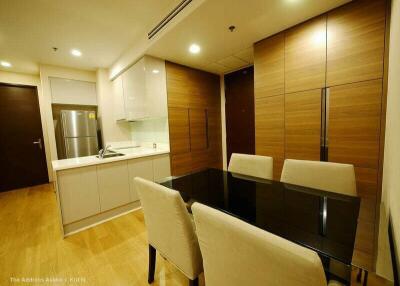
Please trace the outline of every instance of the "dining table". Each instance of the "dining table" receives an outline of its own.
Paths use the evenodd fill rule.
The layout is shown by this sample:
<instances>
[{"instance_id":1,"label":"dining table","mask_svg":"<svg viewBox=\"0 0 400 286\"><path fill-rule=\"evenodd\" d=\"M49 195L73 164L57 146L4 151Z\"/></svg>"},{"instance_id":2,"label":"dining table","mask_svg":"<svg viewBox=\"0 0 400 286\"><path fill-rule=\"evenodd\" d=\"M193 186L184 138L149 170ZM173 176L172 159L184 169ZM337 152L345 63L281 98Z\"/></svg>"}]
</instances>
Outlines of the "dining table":
<instances>
[{"instance_id":1,"label":"dining table","mask_svg":"<svg viewBox=\"0 0 400 286\"><path fill-rule=\"evenodd\" d=\"M275 181L240 175L219 169L209 168L176 177L168 177L157 183L179 192L189 209L194 202L198 202L228 214L259 228L317 252L320 258L328 279L338 280L346 285L350 285L353 254L360 206L360 198L358 197Z\"/></svg>"}]
</instances>

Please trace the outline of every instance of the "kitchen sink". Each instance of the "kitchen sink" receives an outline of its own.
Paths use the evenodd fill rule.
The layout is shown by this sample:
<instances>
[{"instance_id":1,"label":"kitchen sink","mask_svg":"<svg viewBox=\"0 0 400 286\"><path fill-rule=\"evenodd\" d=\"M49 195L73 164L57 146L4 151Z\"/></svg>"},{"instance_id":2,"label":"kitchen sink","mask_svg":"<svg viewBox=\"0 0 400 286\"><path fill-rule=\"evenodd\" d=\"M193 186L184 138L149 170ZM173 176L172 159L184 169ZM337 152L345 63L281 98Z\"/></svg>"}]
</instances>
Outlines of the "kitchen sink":
<instances>
[{"instance_id":1,"label":"kitchen sink","mask_svg":"<svg viewBox=\"0 0 400 286\"><path fill-rule=\"evenodd\" d=\"M103 155L103 159L115 157L123 156L125 155L121 153L109 152L111 153L107 153ZM99 158L100 158L98 154L96 157Z\"/></svg>"}]
</instances>

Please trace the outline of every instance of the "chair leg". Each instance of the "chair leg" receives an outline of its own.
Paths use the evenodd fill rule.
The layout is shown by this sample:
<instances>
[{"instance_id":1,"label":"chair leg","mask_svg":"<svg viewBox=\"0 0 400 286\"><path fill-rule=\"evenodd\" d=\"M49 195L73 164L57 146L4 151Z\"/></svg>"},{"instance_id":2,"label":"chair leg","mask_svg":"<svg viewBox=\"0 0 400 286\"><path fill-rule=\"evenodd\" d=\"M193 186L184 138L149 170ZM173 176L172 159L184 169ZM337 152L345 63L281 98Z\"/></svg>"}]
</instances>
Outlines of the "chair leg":
<instances>
[{"instance_id":1,"label":"chair leg","mask_svg":"<svg viewBox=\"0 0 400 286\"><path fill-rule=\"evenodd\" d=\"M368 271L366 270L364 270L364 277L363 286L367 286L368 278Z\"/></svg>"},{"instance_id":2,"label":"chair leg","mask_svg":"<svg viewBox=\"0 0 400 286\"><path fill-rule=\"evenodd\" d=\"M155 269L156 257L156 249L149 244L149 261L148 278L148 283L151 284L154 280Z\"/></svg>"},{"instance_id":3,"label":"chair leg","mask_svg":"<svg viewBox=\"0 0 400 286\"><path fill-rule=\"evenodd\" d=\"M198 286L199 285L198 281L198 277L193 280L189 279L189 286Z\"/></svg>"},{"instance_id":4,"label":"chair leg","mask_svg":"<svg viewBox=\"0 0 400 286\"><path fill-rule=\"evenodd\" d=\"M361 283L359 282L361 282L362 275L362 271L361 267L358 271L357 278L356 277L357 282Z\"/></svg>"}]
</instances>

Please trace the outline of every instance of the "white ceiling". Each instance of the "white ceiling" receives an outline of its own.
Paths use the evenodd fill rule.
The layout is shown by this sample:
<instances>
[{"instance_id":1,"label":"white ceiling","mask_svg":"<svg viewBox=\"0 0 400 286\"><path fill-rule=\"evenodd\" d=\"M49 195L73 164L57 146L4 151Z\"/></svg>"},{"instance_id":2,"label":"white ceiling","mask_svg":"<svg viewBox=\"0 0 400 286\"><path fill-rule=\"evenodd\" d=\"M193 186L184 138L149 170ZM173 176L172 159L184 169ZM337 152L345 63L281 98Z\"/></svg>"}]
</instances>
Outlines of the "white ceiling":
<instances>
[{"instance_id":1,"label":"white ceiling","mask_svg":"<svg viewBox=\"0 0 400 286\"><path fill-rule=\"evenodd\" d=\"M93 70L99 67L109 67L130 45L134 44L136 38L147 32L157 23L174 7L181 1L179 0L41 0L0 0L0 60L10 61L14 65L9 70L0 66L0 69L11 71L27 73L37 73L39 63ZM69 52L73 47L81 50L83 54L81 58L72 57ZM51 48L55 46L59 48L56 54Z\"/></svg>"},{"instance_id":2,"label":"white ceiling","mask_svg":"<svg viewBox=\"0 0 400 286\"><path fill-rule=\"evenodd\" d=\"M147 32L182 0L6 0L0 0L0 60L10 61L14 66L9 69L0 66L1 70L29 73L37 73L39 64L47 64L93 70L100 67L110 67L125 53L140 44ZM191 13L152 42L146 53L165 59L217 73L224 73L253 63L252 44L261 39L350 1L351 0L206 0ZM187 47L194 42L202 46L202 52L197 55L188 54ZM83 55L80 59L70 55L71 48L81 49ZM231 33L228 28L231 24L236 26L235 32ZM52 50L53 46L58 47L57 53Z\"/></svg>"},{"instance_id":3,"label":"white ceiling","mask_svg":"<svg viewBox=\"0 0 400 286\"><path fill-rule=\"evenodd\" d=\"M253 63L252 44L264 38L346 3L351 0L217 0L208 0L156 42L148 49L147 53L162 58L175 62L217 73L225 73ZM188 53L188 46L192 43L198 43L202 48L201 53L196 55ZM233 33L227 29L231 25L235 25L236 29Z\"/></svg>"}]
</instances>

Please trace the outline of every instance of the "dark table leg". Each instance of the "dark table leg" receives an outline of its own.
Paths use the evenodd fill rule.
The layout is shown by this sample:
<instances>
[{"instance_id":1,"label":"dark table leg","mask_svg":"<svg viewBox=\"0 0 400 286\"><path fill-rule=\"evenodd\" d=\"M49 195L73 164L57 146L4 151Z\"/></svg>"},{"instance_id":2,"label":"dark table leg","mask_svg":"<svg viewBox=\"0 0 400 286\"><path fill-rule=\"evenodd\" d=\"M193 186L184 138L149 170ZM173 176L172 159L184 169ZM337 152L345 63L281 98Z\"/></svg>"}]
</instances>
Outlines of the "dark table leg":
<instances>
[{"instance_id":1,"label":"dark table leg","mask_svg":"<svg viewBox=\"0 0 400 286\"><path fill-rule=\"evenodd\" d=\"M151 284L154 280L155 269L156 257L156 249L149 244L149 261L148 278L148 283Z\"/></svg>"},{"instance_id":2,"label":"dark table leg","mask_svg":"<svg viewBox=\"0 0 400 286\"><path fill-rule=\"evenodd\" d=\"M363 286L367 286L368 278L368 271L366 270L364 270L364 277Z\"/></svg>"},{"instance_id":3,"label":"dark table leg","mask_svg":"<svg viewBox=\"0 0 400 286\"><path fill-rule=\"evenodd\" d=\"M357 278L357 282L361 282L362 274L362 269L359 269L358 272L356 280Z\"/></svg>"}]
</instances>

